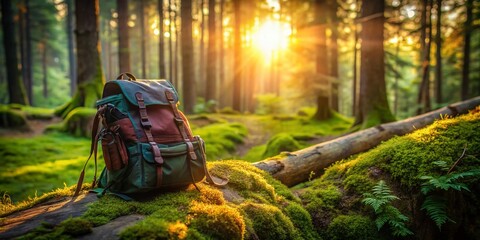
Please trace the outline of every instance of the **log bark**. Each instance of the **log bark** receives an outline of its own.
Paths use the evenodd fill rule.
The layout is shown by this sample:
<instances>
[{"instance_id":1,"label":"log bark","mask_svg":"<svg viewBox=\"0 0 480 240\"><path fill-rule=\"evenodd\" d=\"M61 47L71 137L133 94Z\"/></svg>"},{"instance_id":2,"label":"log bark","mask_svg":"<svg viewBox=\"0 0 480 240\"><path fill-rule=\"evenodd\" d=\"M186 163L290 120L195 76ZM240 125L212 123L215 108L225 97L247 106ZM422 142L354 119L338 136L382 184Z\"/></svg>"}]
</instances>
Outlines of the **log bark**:
<instances>
[{"instance_id":1,"label":"log bark","mask_svg":"<svg viewBox=\"0 0 480 240\"><path fill-rule=\"evenodd\" d=\"M456 103L428 113L400 121L384 124L357 132L349 134L339 138L312 146L311 147L287 154L287 156L275 159L264 160L253 164L255 166L270 173L273 177L277 179L287 186L292 186L308 180L311 172L318 174L330 165L351 155L360 153L366 151L395 136L401 136L428 125L445 115L455 116L466 113L471 110L480 105L480 96L466 101Z\"/></svg>"}]
</instances>

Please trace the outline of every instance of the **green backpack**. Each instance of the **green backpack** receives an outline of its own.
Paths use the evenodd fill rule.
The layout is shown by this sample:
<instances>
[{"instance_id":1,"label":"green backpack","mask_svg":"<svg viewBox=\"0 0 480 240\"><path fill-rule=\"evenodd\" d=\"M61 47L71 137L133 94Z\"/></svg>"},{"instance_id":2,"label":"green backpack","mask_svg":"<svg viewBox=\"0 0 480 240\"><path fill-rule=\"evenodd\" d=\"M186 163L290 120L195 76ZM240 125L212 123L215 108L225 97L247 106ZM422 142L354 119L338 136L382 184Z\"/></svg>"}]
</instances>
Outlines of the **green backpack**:
<instances>
[{"instance_id":1,"label":"green backpack","mask_svg":"<svg viewBox=\"0 0 480 240\"><path fill-rule=\"evenodd\" d=\"M165 188L186 186L193 183L198 188L195 184L206 177L207 182L215 186L224 186L228 181L215 182L206 167L205 143L200 137L193 135L185 115L177 108L178 100L178 95L172 84L166 80L137 80L131 73L122 73L116 80L108 81L104 86L102 98L96 104L98 110L93 123L90 155L80 175L74 196L78 195L81 189L87 164L93 153L95 161L95 173L92 188L99 187L93 190L101 195L109 192L127 198L124 194L131 194L151 191ZM97 182L97 145L100 141L105 162L105 166ZM128 79L123 80L124 74ZM102 126L99 131L100 122Z\"/></svg>"}]
</instances>

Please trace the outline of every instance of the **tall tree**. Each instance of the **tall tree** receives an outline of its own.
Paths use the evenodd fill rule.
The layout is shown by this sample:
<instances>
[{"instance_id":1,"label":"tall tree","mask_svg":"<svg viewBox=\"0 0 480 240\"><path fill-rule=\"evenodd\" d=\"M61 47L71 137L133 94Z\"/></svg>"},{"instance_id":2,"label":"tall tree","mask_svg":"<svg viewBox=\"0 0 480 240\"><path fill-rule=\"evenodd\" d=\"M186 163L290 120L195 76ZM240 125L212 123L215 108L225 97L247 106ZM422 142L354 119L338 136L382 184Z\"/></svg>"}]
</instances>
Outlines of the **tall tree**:
<instances>
[{"instance_id":1,"label":"tall tree","mask_svg":"<svg viewBox=\"0 0 480 240\"><path fill-rule=\"evenodd\" d=\"M166 78L165 61L165 51L164 30L164 1L162 0L158 0L159 23L159 76L162 80Z\"/></svg>"},{"instance_id":2,"label":"tall tree","mask_svg":"<svg viewBox=\"0 0 480 240\"><path fill-rule=\"evenodd\" d=\"M324 12L328 10L328 5L326 0L315 0L314 5L314 9L316 18L315 22L317 31L316 42L317 42L316 51L316 80L315 85L319 86L317 93L316 101L317 109L314 118L318 120L322 120L327 119L331 117L331 109L329 103L329 90L330 86L329 81L328 56L328 51L326 43L327 36L326 34L327 18Z\"/></svg>"},{"instance_id":3,"label":"tall tree","mask_svg":"<svg viewBox=\"0 0 480 240\"><path fill-rule=\"evenodd\" d=\"M242 54L241 49L242 45L240 28L241 28L241 0L233 0L234 20L234 60L233 67L234 75L233 79L234 83L233 92L233 109L237 111L241 111L241 104L242 82Z\"/></svg>"},{"instance_id":4,"label":"tall tree","mask_svg":"<svg viewBox=\"0 0 480 240\"><path fill-rule=\"evenodd\" d=\"M467 0L465 5L466 11L466 19L464 25L464 37L463 60L462 78L461 89L461 99L464 100L468 99L469 95L469 82L470 60L470 46L472 31L473 13L472 8L473 10L473 0Z\"/></svg>"},{"instance_id":5,"label":"tall tree","mask_svg":"<svg viewBox=\"0 0 480 240\"><path fill-rule=\"evenodd\" d=\"M337 0L329 0L329 7L328 11L329 17L329 27L331 32L329 48L330 52L330 67L329 74L332 80L331 83L331 99L330 104L332 109L339 112L339 86L338 63L338 46L337 42L338 36L338 23L339 21L337 15L338 4Z\"/></svg>"},{"instance_id":6,"label":"tall tree","mask_svg":"<svg viewBox=\"0 0 480 240\"><path fill-rule=\"evenodd\" d=\"M74 34L74 21L73 0L66 0L67 12L67 35L68 49L69 67L70 89L70 94L72 97L76 88L76 67L74 49L75 51Z\"/></svg>"},{"instance_id":7,"label":"tall tree","mask_svg":"<svg viewBox=\"0 0 480 240\"><path fill-rule=\"evenodd\" d=\"M201 19L200 30L200 34L199 55L199 81L200 85L204 85L205 83L205 31L205 14L204 10L205 0L200 0L199 3L199 8ZM202 89L200 91L202 92L206 89Z\"/></svg>"},{"instance_id":8,"label":"tall tree","mask_svg":"<svg viewBox=\"0 0 480 240\"><path fill-rule=\"evenodd\" d=\"M145 0L139 0L138 3L138 9L140 24L139 29L140 27L141 49L141 58L142 78L145 79L147 78L146 73L147 75L147 70L146 47L147 43L148 35L147 36L148 31L145 31L146 26L145 25L145 19L146 15L145 6Z\"/></svg>"},{"instance_id":9,"label":"tall tree","mask_svg":"<svg viewBox=\"0 0 480 240\"><path fill-rule=\"evenodd\" d=\"M436 54L435 77L435 94L436 104L438 104L442 103L442 48L442 34L441 30L442 18L442 0L436 0L437 10L436 21L436 33L435 38L436 50Z\"/></svg>"},{"instance_id":10,"label":"tall tree","mask_svg":"<svg viewBox=\"0 0 480 240\"><path fill-rule=\"evenodd\" d=\"M172 0L169 0L168 3L168 19L169 23L168 27L169 39L169 69L168 74L169 72L168 78L175 86L179 86L177 84L177 80L175 79L174 81L173 76L173 43L172 39L174 34L172 32L173 29L172 28L173 16L172 18L173 13L172 4Z\"/></svg>"},{"instance_id":11,"label":"tall tree","mask_svg":"<svg viewBox=\"0 0 480 240\"><path fill-rule=\"evenodd\" d=\"M219 54L219 79L220 89L225 90L227 86L225 76L225 52L224 37L223 18L225 6L225 0L220 0L220 4L219 23L219 49L220 47ZM220 106L222 107L226 106L226 97L225 99L226 94L220 94L219 103L220 101Z\"/></svg>"},{"instance_id":12,"label":"tall tree","mask_svg":"<svg viewBox=\"0 0 480 240\"><path fill-rule=\"evenodd\" d=\"M185 113L189 114L193 113L194 109L196 95L195 97L196 90L195 87L195 80L193 60L194 54L193 44L192 27L192 0L181 0L181 33L182 67L183 85L183 89L184 109Z\"/></svg>"},{"instance_id":13,"label":"tall tree","mask_svg":"<svg viewBox=\"0 0 480 240\"><path fill-rule=\"evenodd\" d=\"M128 17L129 19L128 10L128 0L117 0L118 24L118 37L119 45L118 43L119 50L118 48L119 56L119 68L120 72L130 72L130 59L129 40Z\"/></svg>"},{"instance_id":14,"label":"tall tree","mask_svg":"<svg viewBox=\"0 0 480 240\"><path fill-rule=\"evenodd\" d=\"M209 10L208 21L208 33L209 35L208 40L207 71L206 96L205 98L206 102L213 100L217 101L216 84L217 86L216 69L217 62L216 39L216 25L215 0L209 0L208 5Z\"/></svg>"},{"instance_id":15,"label":"tall tree","mask_svg":"<svg viewBox=\"0 0 480 240\"><path fill-rule=\"evenodd\" d=\"M18 67L18 61L16 52L17 46L15 39L15 27L13 19L13 12L12 7L11 0L1 0L2 25L3 35L3 41L4 45L7 75L8 91L10 99L8 103L15 103L27 105L28 101L27 97L25 93L25 88L20 78Z\"/></svg>"},{"instance_id":16,"label":"tall tree","mask_svg":"<svg viewBox=\"0 0 480 240\"><path fill-rule=\"evenodd\" d=\"M363 128L367 128L382 123L393 121L394 118L389 108L386 91L385 76L384 47L384 13L385 5L384 0L371 0L369 1L363 1L361 9L362 15L361 21L362 29L360 36L361 41L362 39L360 58L361 63L360 68L360 80L359 103L359 108L356 115L355 125Z\"/></svg>"},{"instance_id":17,"label":"tall tree","mask_svg":"<svg viewBox=\"0 0 480 240\"><path fill-rule=\"evenodd\" d=\"M430 96L430 58L432 34L431 14L432 0L422 0L421 26L421 45L422 49L421 60L422 64L421 65L422 80L420 85L419 90L417 101L418 106L417 113L418 114L424 113L430 111L431 107Z\"/></svg>"},{"instance_id":18,"label":"tall tree","mask_svg":"<svg viewBox=\"0 0 480 240\"><path fill-rule=\"evenodd\" d=\"M98 0L75 0L76 37L77 53L77 90L71 101L57 110L56 114L65 117L69 112L77 107L94 107L96 100L101 97L101 93L105 80L103 75L100 57L99 28L99 4Z\"/></svg>"}]
</instances>

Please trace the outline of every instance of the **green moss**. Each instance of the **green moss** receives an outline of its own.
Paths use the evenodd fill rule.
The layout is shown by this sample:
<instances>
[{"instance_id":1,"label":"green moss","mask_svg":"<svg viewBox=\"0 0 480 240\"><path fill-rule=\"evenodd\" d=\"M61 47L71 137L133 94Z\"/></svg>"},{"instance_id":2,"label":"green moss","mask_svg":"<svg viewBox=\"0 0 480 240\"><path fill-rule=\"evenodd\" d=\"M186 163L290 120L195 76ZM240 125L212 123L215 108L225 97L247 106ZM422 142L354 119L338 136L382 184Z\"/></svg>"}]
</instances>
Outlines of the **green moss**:
<instances>
[{"instance_id":1,"label":"green moss","mask_svg":"<svg viewBox=\"0 0 480 240\"><path fill-rule=\"evenodd\" d=\"M345 189L350 191L354 191L358 194L361 194L370 190L374 185L375 184L371 178L366 175L354 174L350 174L352 175L349 175L345 178L343 183L345 187Z\"/></svg>"},{"instance_id":2,"label":"green moss","mask_svg":"<svg viewBox=\"0 0 480 240\"><path fill-rule=\"evenodd\" d=\"M148 218L140 222L123 230L120 234L120 239L184 239L187 234L188 228L185 224L179 222L174 224L171 224L162 219Z\"/></svg>"},{"instance_id":3,"label":"green moss","mask_svg":"<svg viewBox=\"0 0 480 240\"><path fill-rule=\"evenodd\" d=\"M370 218L355 214L350 215L340 215L334 218L328 227L326 234L328 237L328 239L337 240L355 240L360 239L371 240L380 239L374 222Z\"/></svg>"},{"instance_id":4,"label":"green moss","mask_svg":"<svg viewBox=\"0 0 480 240\"><path fill-rule=\"evenodd\" d=\"M228 237L228 239L242 239L245 232L245 224L243 218L238 210L226 205L214 205L196 202L194 202L190 210L189 218L191 222L191 225L199 231L211 237L220 239Z\"/></svg>"},{"instance_id":5,"label":"green moss","mask_svg":"<svg viewBox=\"0 0 480 240\"><path fill-rule=\"evenodd\" d=\"M79 236L87 234L92 232L92 224L88 221L84 219L80 218L71 218L64 221L60 224L60 227L63 228L63 233L64 233L71 236Z\"/></svg>"},{"instance_id":6,"label":"green moss","mask_svg":"<svg viewBox=\"0 0 480 240\"><path fill-rule=\"evenodd\" d=\"M266 149L262 156L264 158L266 158L274 156L282 152L286 151L288 152L297 150L301 148L300 144L294 139L291 135L283 133L282 133L274 135L269 141L268 141Z\"/></svg>"},{"instance_id":7,"label":"green moss","mask_svg":"<svg viewBox=\"0 0 480 240\"><path fill-rule=\"evenodd\" d=\"M21 111L10 108L8 106L4 105L0 105L0 127L3 128L14 128L19 129L28 130L28 127L26 118L25 114Z\"/></svg>"},{"instance_id":8,"label":"green moss","mask_svg":"<svg viewBox=\"0 0 480 240\"><path fill-rule=\"evenodd\" d=\"M0 171L0 197L4 193L10 196L13 203L18 203L29 198L34 199L43 194L57 188L64 188L65 185L70 186L77 182L80 171L88 156L90 147L90 140L82 138L76 138L66 134L56 133L27 138L11 137L0 137L0 159L2 159L2 171ZM93 178L93 162L87 167L86 178ZM104 166L103 160L99 159L99 168Z\"/></svg>"},{"instance_id":9,"label":"green moss","mask_svg":"<svg viewBox=\"0 0 480 240\"><path fill-rule=\"evenodd\" d=\"M259 239L299 239L301 238L299 233L294 226L292 222L280 209L274 206L263 204L259 204L250 202L246 202L241 205L242 210L245 212L248 218L252 220L254 230Z\"/></svg>"},{"instance_id":10,"label":"green moss","mask_svg":"<svg viewBox=\"0 0 480 240\"><path fill-rule=\"evenodd\" d=\"M227 156L231 152L235 150L237 144L242 143L244 138L247 133L246 127L244 125L237 123L214 123L216 124L207 125L203 127L199 128L193 129L194 134L199 135L205 140L206 144L206 153L208 159L213 160L221 158Z\"/></svg>"},{"instance_id":11,"label":"green moss","mask_svg":"<svg viewBox=\"0 0 480 240\"><path fill-rule=\"evenodd\" d=\"M309 211L314 212L320 209L326 209L331 210L337 207L340 202L342 195L341 191L335 185L325 184L323 186L317 185L315 187L309 188L301 195L302 200L306 205L306 207Z\"/></svg>"},{"instance_id":12,"label":"green moss","mask_svg":"<svg viewBox=\"0 0 480 240\"><path fill-rule=\"evenodd\" d=\"M69 112L64 121L63 127L63 131L67 132L75 136L82 137L90 137L93 120L96 113L96 109L92 108L78 107Z\"/></svg>"},{"instance_id":13,"label":"green moss","mask_svg":"<svg viewBox=\"0 0 480 240\"><path fill-rule=\"evenodd\" d=\"M313 225L312 223L312 219L309 213L300 205L296 203L292 203L288 204L284 209L286 215L287 215L294 225L299 231L303 239L320 239L320 237L315 230Z\"/></svg>"},{"instance_id":14,"label":"green moss","mask_svg":"<svg viewBox=\"0 0 480 240\"><path fill-rule=\"evenodd\" d=\"M35 119L48 120L53 118L54 116L54 111L53 109L43 108L28 106L24 106L23 108L22 106L22 111L25 112L26 117L30 119Z\"/></svg>"}]
</instances>

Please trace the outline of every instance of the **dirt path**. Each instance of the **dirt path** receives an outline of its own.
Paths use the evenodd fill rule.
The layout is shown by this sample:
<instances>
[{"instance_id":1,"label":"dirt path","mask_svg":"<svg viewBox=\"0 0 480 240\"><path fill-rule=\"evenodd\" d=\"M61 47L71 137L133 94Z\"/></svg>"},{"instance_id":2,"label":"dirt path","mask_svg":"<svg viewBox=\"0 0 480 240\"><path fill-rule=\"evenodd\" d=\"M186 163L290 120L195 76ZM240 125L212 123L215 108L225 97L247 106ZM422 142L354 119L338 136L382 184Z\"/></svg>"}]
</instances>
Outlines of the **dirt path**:
<instances>
[{"instance_id":1,"label":"dirt path","mask_svg":"<svg viewBox=\"0 0 480 240\"><path fill-rule=\"evenodd\" d=\"M53 117L55 118L42 120L43 119L27 119L28 129L26 130L11 129L7 129L1 128L0 131L0 136L17 137L28 138L37 136L43 134L46 128L50 125L58 123L62 121L62 119L58 117Z\"/></svg>"}]
</instances>

